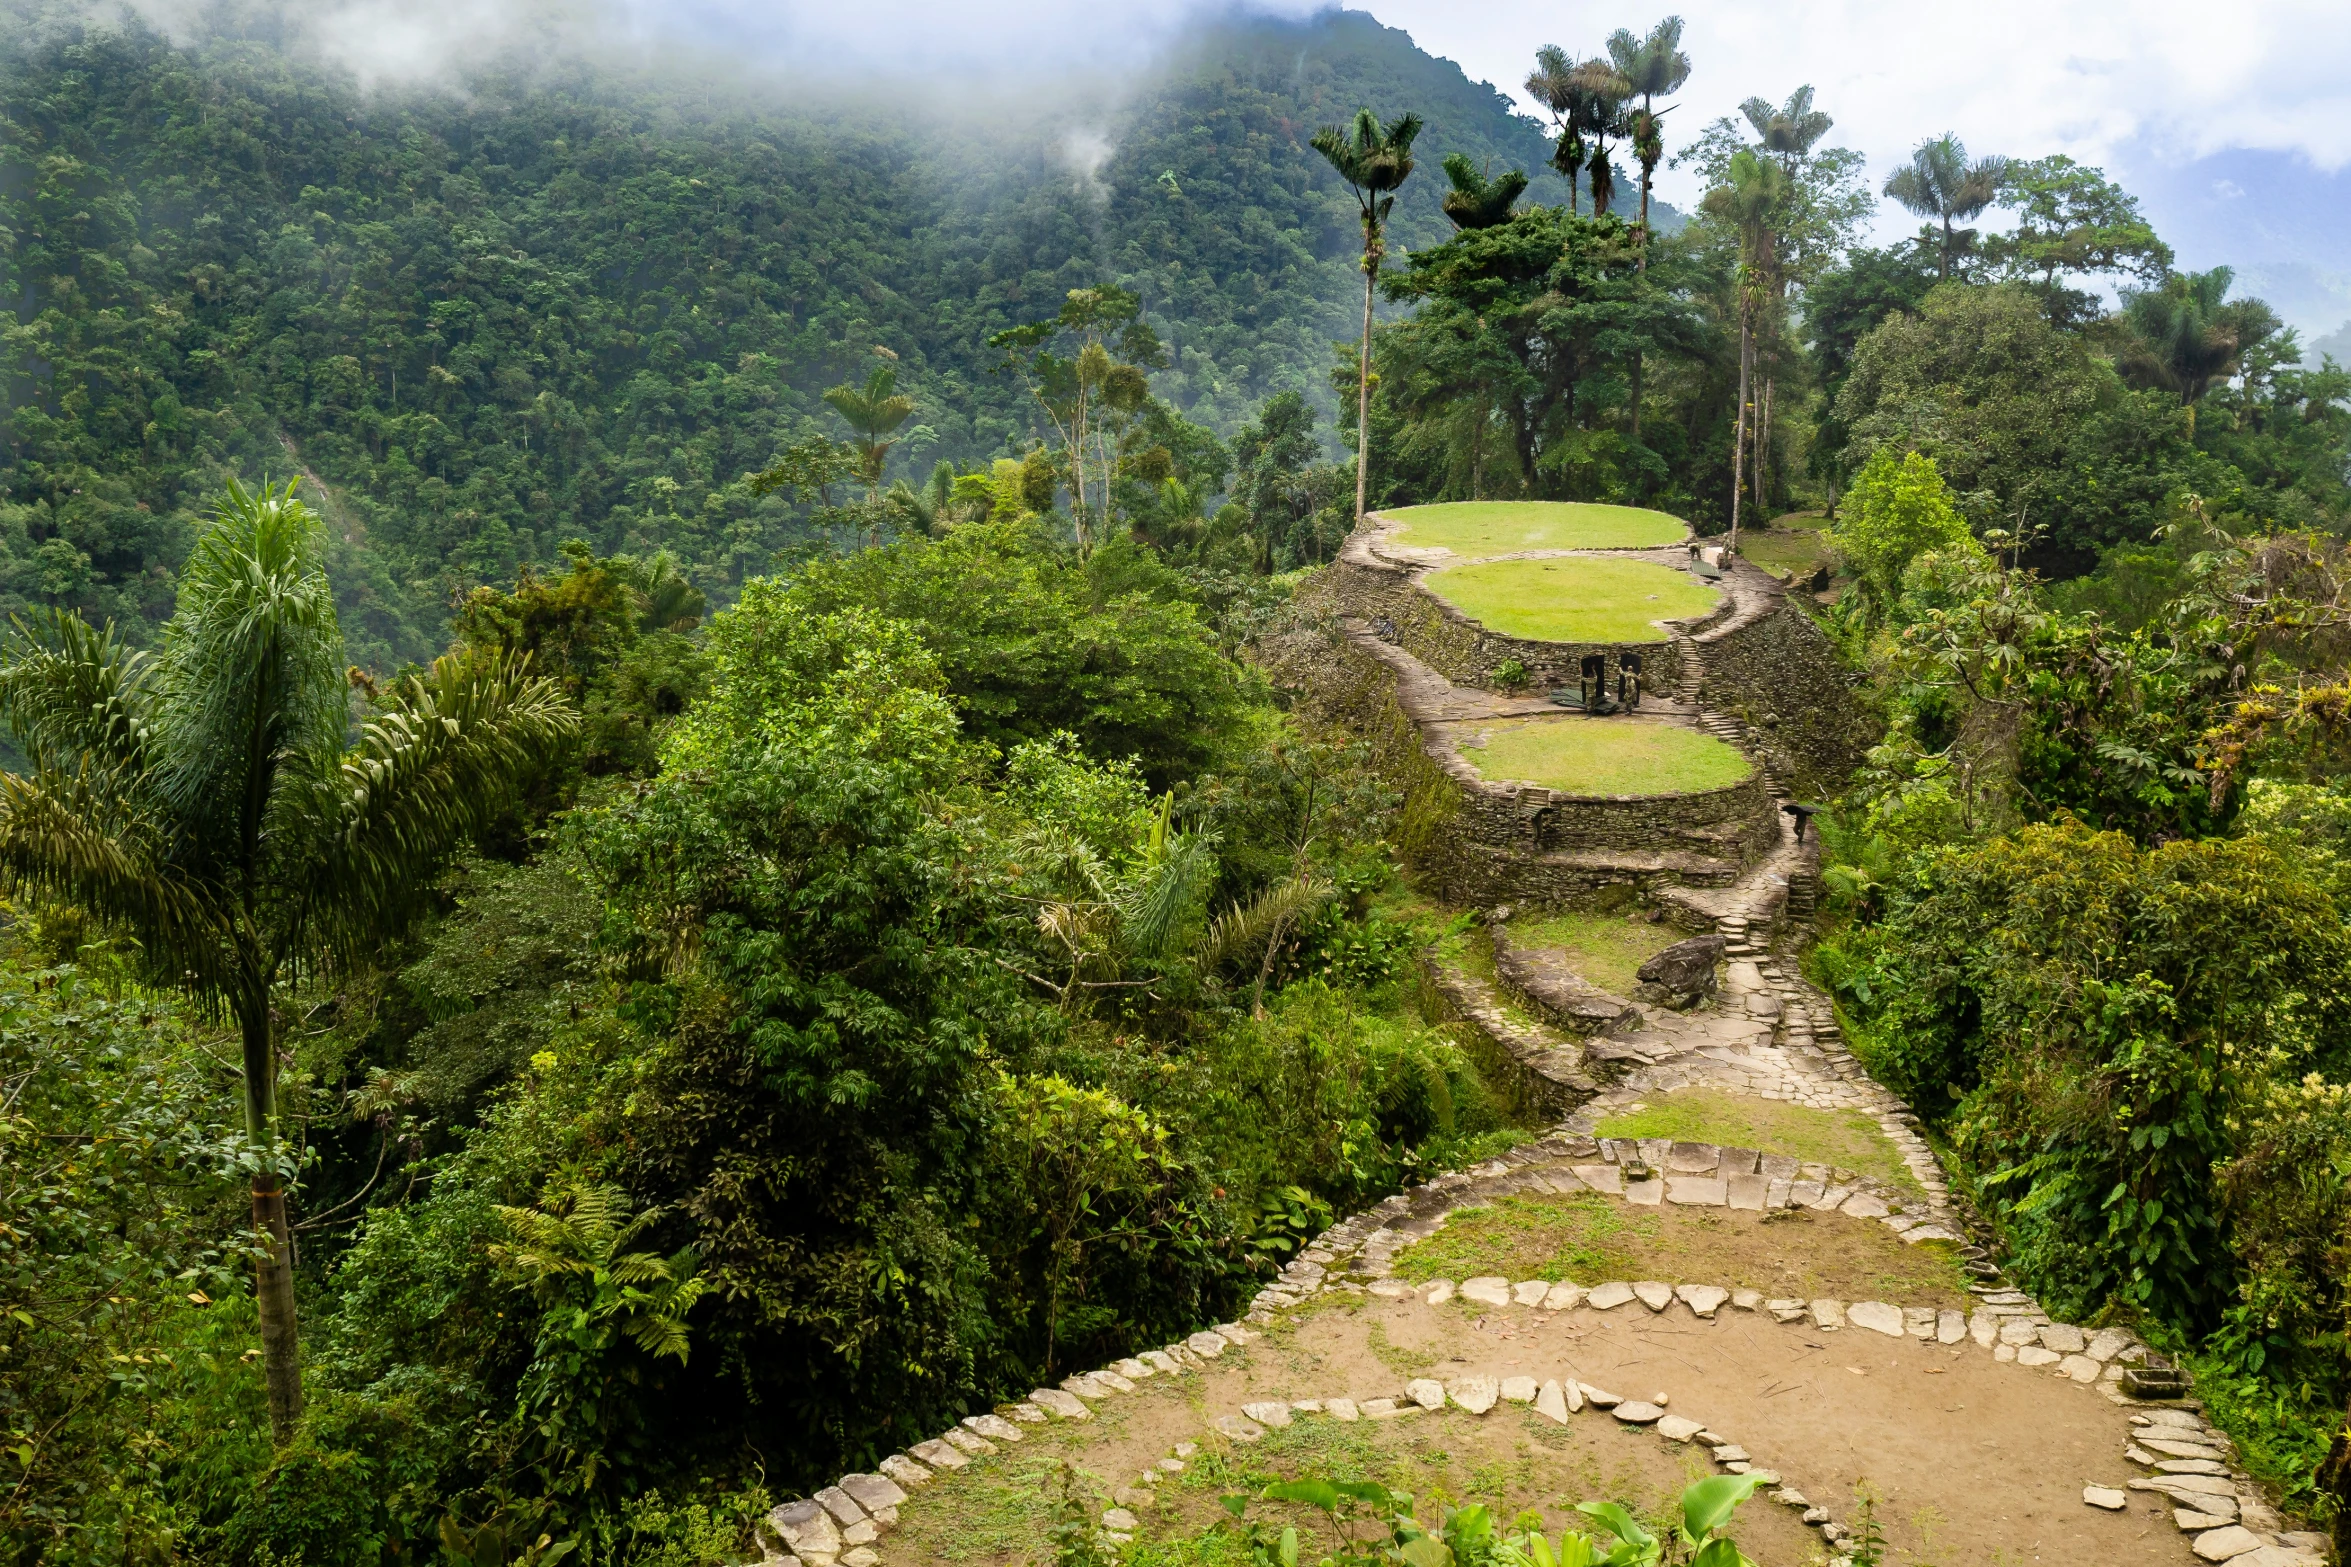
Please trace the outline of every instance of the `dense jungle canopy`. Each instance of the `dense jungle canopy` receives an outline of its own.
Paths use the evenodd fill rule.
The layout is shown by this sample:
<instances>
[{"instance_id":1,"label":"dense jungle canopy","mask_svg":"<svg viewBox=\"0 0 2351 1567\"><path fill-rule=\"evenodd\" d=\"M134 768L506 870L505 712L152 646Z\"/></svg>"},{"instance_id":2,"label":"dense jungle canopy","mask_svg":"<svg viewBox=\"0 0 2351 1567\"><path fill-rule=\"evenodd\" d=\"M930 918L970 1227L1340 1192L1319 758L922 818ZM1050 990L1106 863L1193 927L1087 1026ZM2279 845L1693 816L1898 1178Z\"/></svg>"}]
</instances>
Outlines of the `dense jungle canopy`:
<instances>
[{"instance_id":1,"label":"dense jungle canopy","mask_svg":"<svg viewBox=\"0 0 2351 1567\"><path fill-rule=\"evenodd\" d=\"M1430 978L1494 963L1488 915L1425 890L1444 797L1417 749L1327 721L1310 672L1343 638L1307 595L1369 506L1541 499L1649 508L1765 568L1875 742L1817 800L1826 896L1793 942L1872 1073L1912 1102L2005 1268L2080 1319L2126 1322L2185 1364L2245 1460L2297 1515L2351 1532L2351 776L2351 377L2217 269L2185 272L2124 189L2066 156L1977 156L1933 127L1890 178L1841 145L1809 88L1705 126L1663 116L1695 63L1646 19L1585 59L1528 39L1530 112L1360 12L1204 25L1120 88L907 107L545 61L433 90L366 88L257 27L186 37L21 9L0 47L0 892L0 1562L714 1564L755 1558L763 1512L1011 1395L1229 1316L1334 1218L1527 1139L1539 1121ZM1868 244L1882 200L1919 217L1915 238ZM1707 191L1685 214L1650 189L1674 165ZM1525 695L1516 658L1475 683Z\"/></svg>"}]
</instances>

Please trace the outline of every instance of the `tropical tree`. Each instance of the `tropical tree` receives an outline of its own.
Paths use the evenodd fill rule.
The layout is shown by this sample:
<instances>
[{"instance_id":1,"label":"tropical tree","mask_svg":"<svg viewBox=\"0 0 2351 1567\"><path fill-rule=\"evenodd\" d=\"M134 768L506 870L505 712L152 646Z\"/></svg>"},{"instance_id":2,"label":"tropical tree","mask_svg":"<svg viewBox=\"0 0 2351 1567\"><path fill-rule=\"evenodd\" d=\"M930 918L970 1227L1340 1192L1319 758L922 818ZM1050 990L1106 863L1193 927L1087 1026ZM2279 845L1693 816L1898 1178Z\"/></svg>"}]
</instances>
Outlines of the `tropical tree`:
<instances>
[{"instance_id":1,"label":"tropical tree","mask_svg":"<svg viewBox=\"0 0 2351 1567\"><path fill-rule=\"evenodd\" d=\"M1311 144L1347 182L1358 200L1363 234L1362 268L1365 278L1362 336L1359 351L1359 394L1355 521L1360 525L1365 511L1369 462L1368 433L1371 327L1374 293L1385 250L1385 226L1398 190L1415 168L1411 149L1424 124L1417 115L1406 113L1385 128L1368 108L1359 110L1350 127L1326 126L1314 133Z\"/></svg>"},{"instance_id":2,"label":"tropical tree","mask_svg":"<svg viewBox=\"0 0 2351 1567\"><path fill-rule=\"evenodd\" d=\"M1734 430L1731 548L1737 550L1745 452L1755 426L1752 411L1755 325L1764 303L1774 297L1777 279L1777 226L1786 210L1790 180L1779 164L1744 148L1731 159L1724 182L1706 193L1701 210L1731 228L1739 240L1740 264L1737 288L1740 337L1738 412Z\"/></svg>"},{"instance_id":3,"label":"tropical tree","mask_svg":"<svg viewBox=\"0 0 2351 1567\"><path fill-rule=\"evenodd\" d=\"M1537 65L1525 81L1526 92L1544 105L1552 117L1555 131L1553 166L1568 183L1571 215L1580 211L1578 185L1584 174L1587 146L1583 136L1597 109L1592 100L1592 84L1582 69L1558 45L1546 45L1537 50Z\"/></svg>"},{"instance_id":4,"label":"tropical tree","mask_svg":"<svg viewBox=\"0 0 2351 1567\"><path fill-rule=\"evenodd\" d=\"M1804 169L1813 149L1834 125L1833 117L1813 106L1813 89L1808 83L1795 90L1783 105L1775 106L1759 96L1749 97L1740 108L1759 138L1761 150L1771 155L1788 178L1788 205L1795 205ZM1752 481L1757 506L1764 505L1767 492L1767 461L1773 449L1773 409L1777 373L1766 371L1758 419ZM1785 310L1788 268L1775 265L1771 279L1770 337L1776 346ZM1780 238L1784 241L1787 224L1782 221Z\"/></svg>"},{"instance_id":5,"label":"tropical tree","mask_svg":"<svg viewBox=\"0 0 2351 1567\"><path fill-rule=\"evenodd\" d=\"M1120 443L1118 439L1148 399L1147 372L1170 363L1164 344L1142 315L1140 297L1112 284L1069 290L1056 316L996 332L987 341L1006 353L1001 368L1021 370L1062 447L1065 475L1071 492L1073 525L1081 555L1092 550L1094 499L1099 498L1102 521L1110 518ZM1050 485L1033 510L1050 507ZM1068 343L1073 351L1065 355L1053 351L1056 343Z\"/></svg>"},{"instance_id":6,"label":"tropical tree","mask_svg":"<svg viewBox=\"0 0 2351 1567\"><path fill-rule=\"evenodd\" d=\"M2202 273L2173 273L2157 288L2124 292L2124 317L2140 344L2139 367L2178 395L2183 405L2194 406L2215 381L2233 375L2243 354L2277 334L2282 326L2272 309L2259 299L2227 300L2234 272L2224 265Z\"/></svg>"},{"instance_id":7,"label":"tropical tree","mask_svg":"<svg viewBox=\"0 0 2351 1567\"><path fill-rule=\"evenodd\" d=\"M1919 143L1909 163L1888 178L1883 193L1916 214L1940 225L1940 276L1947 281L1958 259L1974 247L1975 231L1955 226L1982 213L1998 196L2008 169L2008 160L1996 156L1970 162L1966 148L1953 133Z\"/></svg>"},{"instance_id":8,"label":"tropical tree","mask_svg":"<svg viewBox=\"0 0 2351 1567\"><path fill-rule=\"evenodd\" d=\"M1457 152L1446 155L1441 165L1452 188L1443 196L1442 209L1457 230L1494 227L1509 220L1512 206L1529 184L1525 172L1513 169L1491 180L1479 172L1467 155Z\"/></svg>"},{"instance_id":9,"label":"tropical tree","mask_svg":"<svg viewBox=\"0 0 2351 1567\"><path fill-rule=\"evenodd\" d=\"M868 505L879 504L881 483L889 451L896 444L893 435L915 409L911 398L895 392L895 370L886 364L873 366L863 389L847 384L828 389L822 396L851 429L861 477L868 487Z\"/></svg>"},{"instance_id":10,"label":"tropical tree","mask_svg":"<svg viewBox=\"0 0 2351 1567\"><path fill-rule=\"evenodd\" d=\"M1643 38L1623 28L1611 35L1606 44L1612 64L1627 85L1628 93L1639 97L1641 105L1628 116L1631 140L1641 171L1641 198L1639 228L1642 267L1645 271L1650 201L1655 167L1663 158L1662 111L1655 100L1680 90L1692 72L1692 62L1680 46L1684 20L1677 15L1664 18Z\"/></svg>"},{"instance_id":11,"label":"tropical tree","mask_svg":"<svg viewBox=\"0 0 2351 1567\"><path fill-rule=\"evenodd\" d=\"M65 903L131 937L156 983L179 988L239 1028L246 1130L254 1149L250 1212L257 1235L256 1284L269 1412L275 1440L291 1440L302 1402L285 1177L276 1137L280 990L365 964L424 907L445 857L501 813L525 770L577 720L555 686L512 655L451 656L383 691L350 745L350 690L317 516L286 487L248 493L232 481L179 578L178 608L153 656L64 613L15 626L0 654L0 711L31 769L0 778L0 884L13 894Z\"/></svg>"},{"instance_id":12,"label":"tropical tree","mask_svg":"<svg viewBox=\"0 0 2351 1567\"><path fill-rule=\"evenodd\" d=\"M1793 177L1802 161L1834 125L1833 117L1813 107L1814 90L1808 83L1795 90L1784 104L1776 107L1757 95L1741 104L1741 112L1752 125L1764 149L1780 160L1783 170Z\"/></svg>"},{"instance_id":13,"label":"tropical tree","mask_svg":"<svg viewBox=\"0 0 2351 1567\"><path fill-rule=\"evenodd\" d=\"M2096 312L2096 297L2059 286L2061 274L2134 272L2145 285L2159 288L2173 263L2173 253L2139 211L2137 200L2105 177L2102 171L2061 154L2009 165L1997 203L2019 214L2015 232L1986 241L1985 247L2013 278L2032 281L2056 317L2077 319Z\"/></svg>"},{"instance_id":14,"label":"tropical tree","mask_svg":"<svg viewBox=\"0 0 2351 1567\"><path fill-rule=\"evenodd\" d=\"M1609 59L1594 57L1575 69L1583 89L1582 101L1586 111L1585 132L1591 139L1591 150L1586 167L1596 215L1607 215L1612 208L1616 174L1609 152L1609 137L1630 137L1633 132L1627 102L1633 91L1631 84Z\"/></svg>"}]
</instances>

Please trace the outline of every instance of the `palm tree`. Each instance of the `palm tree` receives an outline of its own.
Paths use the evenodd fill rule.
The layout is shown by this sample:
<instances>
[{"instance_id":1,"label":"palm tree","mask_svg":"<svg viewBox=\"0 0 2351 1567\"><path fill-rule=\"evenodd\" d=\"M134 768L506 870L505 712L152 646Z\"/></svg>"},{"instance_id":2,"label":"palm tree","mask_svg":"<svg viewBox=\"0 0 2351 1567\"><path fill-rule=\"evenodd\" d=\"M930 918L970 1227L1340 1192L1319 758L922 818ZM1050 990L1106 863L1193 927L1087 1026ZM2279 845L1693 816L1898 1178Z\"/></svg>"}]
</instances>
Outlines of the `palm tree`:
<instances>
[{"instance_id":1,"label":"palm tree","mask_svg":"<svg viewBox=\"0 0 2351 1567\"><path fill-rule=\"evenodd\" d=\"M1360 109L1350 127L1324 126L1310 141L1349 185L1359 203L1364 245L1361 265L1365 279L1362 337L1359 353L1359 421L1355 522L1362 524L1367 498L1369 349L1374 291L1385 249L1384 232L1398 190L1415 168L1411 149L1424 124L1417 115L1406 113L1385 128L1369 109Z\"/></svg>"},{"instance_id":2,"label":"palm tree","mask_svg":"<svg viewBox=\"0 0 2351 1567\"><path fill-rule=\"evenodd\" d=\"M1585 130L1593 141L1587 169L1596 217L1611 211L1615 181L1615 169L1609 156L1608 137L1632 135L1632 127L1627 114L1627 101L1634 91L1628 79L1607 59L1593 58L1575 69L1584 90Z\"/></svg>"},{"instance_id":3,"label":"palm tree","mask_svg":"<svg viewBox=\"0 0 2351 1567\"><path fill-rule=\"evenodd\" d=\"M2006 175L2007 159L1992 156L1970 164L1964 145L1950 132L1915 147L1910 164L1896 171L1887 181L1883 192L1914 213L1942 225L1939 276L1947 281L1959 256L1974 245L1974 230L1959 230L1954 226L1983 212L1997 196Z\"/></svg>"},{"instance_id":4,"label":"palm tree","mask_svg":"<svg viewBox=\"0 0 2351 1567\"><path fill-rule=\"evenodd\" d=\"M1512 205L1528 186L1528 176L1515 168L1492 180L1482 176L1465 153L1448 153L1441 165L1452 188L1442 199L1443 211L1458 231L1498 226L1510 220Z\"/></svg>"},{"instance_id":5,"label":"palm tree","mask_svg":"<svg viewBox=\"0 0 2351 1567\"><path fill-rule=\"evenodd\" d=\"M860 464L860 473L869 487L869 503L879 503L881 482L889 450L896 444L893 434L914 411L912 398L894 393L895 373L889 365L877 365L871 370L863 390L847 383L824 392L823 397L851 428Z\"/></svg>"},{"instance_id":6,"label":"palm tree","mask_svg":"<svg viewBox=\"0 0 2351 1567\"><path fill-rule=\"evenodd\" d=\"M1764 148L1776 156L1785 172L1793 176L1814 145L1834 126L1833 117L1813 107L1814 90L1809 84L1799 87L1782 106L1775 107L1761 97L1749 97L1740 108L1757 133Z\"/></svg>"},{"instance_id":7,"label":"palm tree","mask_svg":"<svg viewBox=\"0 0 2351 1567\"><path fill-rule=\"evenodd\" d=\"M1684 20L1677 15L1663 18L1644 39L1620 28L1605 43L1614 66L1641 103L1627 120L1633 149L1641 171L1640 212L1637 230L1637 272L1646 275L1649 212L1654 172L1664 153L1661 118L1666 111L1656 108L1656 98L1678 92L1692 72L1692 63L1680 46ZM1630 435L1637 442L1640 434L1644 358L1637 349L1633 358L1630 389Z\"/></svg>"},{"instance_id":8,"label":"palm tree","mask_svg":"<svg viewBox=\"0 0 2351 1567\"><path fill-rule=\"evenodd\" d=\"M387 691L348 747L350 684L325 567L320 519L286 487L249 494L232 482L180 576L178 606L153 656L60 611L31 625L18 620L0 655L0 711L31 767L0 778L0 885L12 895L67 901L135 939L157 982L187 991L205 1011L235 1020L242 1040L244 1118L257 1155L250 1210L263 1246L255 1274L270 1419L277 1443L292 1439L302 1397L283 1162L275 1146L279 984L314 980L367 962L422 909L445 856L500 813L522 774L577 718L555 686L513 655L448 656Z\"/></svg>"},{"instance_id":9,"label":"palm tree","mask_svg":"<svg viewBox=\"0 0 2351 1567\"><path fill-rule=\"evenodd\" d=\"M1654 100L1680 90L1692 72L1692 63L1680 46L1684 23L1679 15L1663 18L1644 39L1623 28L1611 35L1606 45L1614 67L1641 102L1629 121L1632 143L1641 168L1640 267L1645 270L1649 209L1654 170L1663 157L1662 114Z\"/></svg>"},{"instance_id":10,"label":"palm tree","mask_svg":"<svg viewBox=\"0 0 2351 1567\"><path fill-rule=\"evenodd\" d=\"M2233 282L2233 270L2224 266L2202 273L2174 273L2157 289L2124 292L2124 317L2145 349L2144 361L2167 387L2178 393L2184 406L2194 407L2215 381L2233 375L2243 352L2279 329L2276 316L2262 300L2225 301Z\"/></svg>"},{"instance_id":11,"label":"palm tree","mask_svg":"<svg viewBox=\"0 0 2351 1567\"><path fill-rule=\"evenodd\" d=\"M1554 167L1569 183L1571 215L1578 212L1578 181L1583 172L1587 149L1582 133L1592 117L1589 81L1558 45L1544 45L1537 51L1537 65L1525 82L1526 91L1543 104L1551 114L1557 134L1552 161Z\"/></svg>"},{"instance_id":12,"label":"palm tree","mask_svg":"<svg viewBox=\"0 0 2351 1567\"><path fill-rule=\"evenodd\" d=\"M1751 388L1754 357L1754 324L1762 302L1770 296L1776 282L1778 225L1783 221L1790 187L1787 174L1777 163L1743 148L1730 161L1725 182L1706 193L1701 208L1710 216L1729 224L1738 236L1741 256L1738 301L1740 324L1740 371L1737 418L1734 429L1734 478L1730 546L1735 554L1738 545L1744 454L1752 427Z\"/></svg>"},{"instance_id":13,"label":"palm tree","mask_svg":"<svg viewBox=\"0 0 2351 1567\"><path fill-rule=\"evenodd\" d=\"M1797 192L1796 179L1812 149L1834 125L1833 117L1813 106L1814 89L1808 83L1795 90L1784 104L1776 107L1760 97L1749 97L1740 108L1757 133L1764 151L1771 153L1788 178L1791 197ZM1755 440L1751 482L1757 507L1764 506L1768 490L1767 462L1773 449L1772 426L1776 374L1766 374ZM1786 274L1775 270L1772 282L1771 335L1775 342L1784 319Z\"/></svg>"}]
</instances>

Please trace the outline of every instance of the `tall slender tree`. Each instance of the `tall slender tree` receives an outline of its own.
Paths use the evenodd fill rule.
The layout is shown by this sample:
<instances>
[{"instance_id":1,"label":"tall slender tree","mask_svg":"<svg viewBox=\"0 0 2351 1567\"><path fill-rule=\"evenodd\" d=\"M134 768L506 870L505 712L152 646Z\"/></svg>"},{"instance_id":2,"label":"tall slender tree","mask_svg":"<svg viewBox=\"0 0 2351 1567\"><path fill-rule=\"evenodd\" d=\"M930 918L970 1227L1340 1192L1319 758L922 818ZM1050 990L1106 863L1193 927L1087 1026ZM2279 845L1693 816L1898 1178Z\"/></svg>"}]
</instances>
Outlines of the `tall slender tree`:
<instances>
[{"instance_id":1,"label":"tall slender tree","mask_svg":"<svg viewBox=\"0 0 2351 1567\"><path fill-rule=\"evenodd\" d=\"M1792 179L1798 172L1803 160L1834 125L1833 117L1813 106L1814 90L1808 83L1795 90L1784 104L1776 107L1757 95L1741 104L1741 111L1755 130L1764 150L1773 155Z\"/></svg>"},{"instance_id":2,"label":"tall slender tree","mask_svg":"<svg viewBox=\"0 0 2351 1567\"><path fill-rule=\"evenodd\" d=\"M1740 108L1759 138L1760 149L1771 156L1788 179L1788 197L1794 201L1801 188L1801 177L1813 149L1835 124L1831 115L1814 107L1814 90L1808 83L1796 89L1782 105L1775 106L1759 96L1749 97ZM1769 488L1768 465L1773 449L1773 408L1776 389L1777 352L1784 323L1788 277L1785 266L1773 267L1768 315L1761 319L1755 337L1763 384L1750 478L1756 507L1765 506Z\"/></svg>"},{"instance_id":3,"label":"tall slender tree","mask_svg":"<svg viewBox=\"0 0 2351 1567\"><path fill-rule=\"evenodd\" d=\"M1558 45L1546 45L1537 50L1537 64L1524 83L1527 93L1543 104L1552 117L1555 137L1552 165L1568 182L1571 214L1579 213L1579 182L1584 178L1587 149L1584 132L1594 114L1590 83L1580 67Z\"/></svg>"},{"instance_id":4,"label":"tall slender tree","mask_svg":"<svg viewBox=\"0 0 2351 1567\"><path fill-rule=\"evenodd\" d=\"M18 620L0 653L0 711L31 769L0 777L0 884L13 894L68 903L133 938L156 983L186 991L202 1009L232 1020L240 1033L243 1111L256 1156L250 1208L257 1239L256 1287L269 1415L277 1443L291 1440L303 1406L284 1161L278 1147L279 1006L285 985L314 981L367 962L424 907L445 857L500 813L523 772L577 720L556 686L511 655L449 656L386 691L349 745L351 687L326 572L321 522L288 486L249 494L232 482L179 578L178 607L152 656L61 611L32 625Z\"/></svg>"},{"instance_id":5,"label":"tall slender tree","mask_svg":"<svg viewBox=\"0 0 2351 1567\"><path fill-rule=\"evenodd\" d=\"M1949 132L1921 143L1914 149L1910 163L1889 176L1883 193L1916 214L1940 225L1939 276L1948 281L1959 258L1974 246L1975 231L1956 226L1982 213L1998 197L2009 161L1996 156L1970 162L1965 145Z\"/></svg>"},{"instance_id":6,"label":"tall slender tree","mask_svg":"<svg viewBox=\"0 0 2351 1567\"><path fill-rule=\"evenodd\" d=\"M912 398L895 392L895 370L886 364L873 366L863 389L847 383L827 390L822 396L850 428L860 465L860 475L867 484L869 505L878 505L888 454L896 443L895 433L916 408Z\"/></svg>"},{"instance_id":7,"label":"tall slender tree","mask_svg":"<svg viewBox=\"0 0 2351 1567\"><path fill-rule=\"evenodd\" d=\"M1694 67L1680 46L1684 23L1678 14L1661 19L1644 38L1622 28L1610 36L1606 45L1613 65L1641 104L1628 116L1632 143L1641 171L1641 200L1638 230L1641 247L1640 267L1645 271L1650 203L1654 171L1663 156L1662 116L1668 111L1658 108L1655 100L1678 91L1686 82Z\"/></svg>"},{"instance_id":8,"label":"tall slender tree","mask_svg":"<svg viewBox=\"0 0 2351 1567\"><path fill-rule=\"evenodd\" d=\"M1775 286L1777 267L1777 229L1788 203L1789 177L1777 163L1743 147L1730 161L1724 182L1708 192L1701 205L1707 215L1730 226L1738 238L1740 257L1737 296L1740 331L1740 379L1734 432L1731 549L1736 552L1740 526L1745 454L1753 427L1754 328L1759 313Z\"/></svg>"},{"instance_id":9,"label":"tall slender tree","mask_svg":"<svg viewBox=\"0 0 2351 1567\"><path fill-rule=\"evenodd\" d=\"M1359 361L1359 394L1355 521L1360 526L1366 511L1368 467L1368 401L1370 349L1374 289L1385 252L1385 229L1398 190L1415 169L1412 147L1424 125L1418 116L1407 112L1386 126L1368 108L1360 110L1349 127L1326 126L1315 132L1311 142L1348 184L1359 202L1363 236L1362 268L1365 288Z\"/></svg>"},{"instance_id":10,"label":"tall slender tree","mask_svg":"<svg viewBox=\"0 0 2351 1567\"><path fill-rule=\"evenodd\" d=\"M1607 58L1595 57L1576 68L1582 86L1586 115L1585 132L1592 144L1586 168L1596 216L1606 216L1612 209L1616 175L1609 144L1611 137L1629 137L1632 133L1628 101L1634 92L1628 79Z\"/></svg>"},{"instance_id":11,"label":"tall slender tree","mask_svg":"<svg viewBox=\"0 0 2351 1567\"><path fill-rule=\"evenodd\" d=\"M1650 229L1649 214L1654 172L1664 153L1662 118L1666 110L1658 108L1656 100L1680 90L1692 72L1692 62L1680 46L1684 22L1675 14L1659 21L1644 38L1622 28L1610 36L1606 46L1614 65L1640 103L1627 117L1630 139L1641 173L1639 217L1636 232L1638 251L1637 272L1646 275ZM1640 440L1645 356L1635 349L1630 378L1630 437Z\"/></svg>"}]
</instances>

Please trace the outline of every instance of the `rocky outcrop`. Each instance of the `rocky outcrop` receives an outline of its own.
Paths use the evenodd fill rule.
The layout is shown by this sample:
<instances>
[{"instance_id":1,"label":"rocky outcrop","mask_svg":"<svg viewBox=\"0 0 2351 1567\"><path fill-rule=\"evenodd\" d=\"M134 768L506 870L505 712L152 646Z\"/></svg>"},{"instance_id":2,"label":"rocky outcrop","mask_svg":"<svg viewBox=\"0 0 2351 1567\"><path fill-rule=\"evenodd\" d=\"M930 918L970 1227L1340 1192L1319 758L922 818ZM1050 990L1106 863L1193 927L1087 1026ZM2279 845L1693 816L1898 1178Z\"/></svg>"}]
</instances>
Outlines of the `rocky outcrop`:
<instances>
[{"instance_id":1,"label":"rocky outcrop","mask_svg":"<svg viewBox=\"0 0 2351 1567\"><path fill-rule=\"evenodd\" d=\"M1716 988L1716 967L1728 946L1727 937L1711 933L1679 942L1652 956L1638 968L1634 998L1682 1011L1712 996Z\"/></svg>"},{"instance_id":2,"label":"rocky outcrop","mask_svg":"<svg viewBox=\"0 0 2351 1567\"><path fill-rule=\"evenodd\" d=\"M1491 928L1496 970L1501 979L1541 1012L1548 1021L1576 1035L1601 1035L1639 1021L1638 1009L1622 997L1615 996L1577 975L1556 951L1513 944L1505 926L1498 924Z\"/></svg>"}]
</instances>

